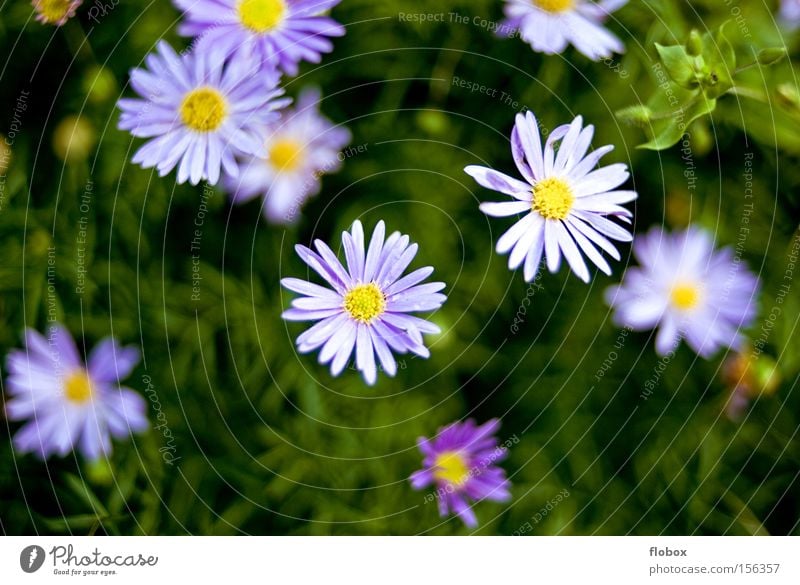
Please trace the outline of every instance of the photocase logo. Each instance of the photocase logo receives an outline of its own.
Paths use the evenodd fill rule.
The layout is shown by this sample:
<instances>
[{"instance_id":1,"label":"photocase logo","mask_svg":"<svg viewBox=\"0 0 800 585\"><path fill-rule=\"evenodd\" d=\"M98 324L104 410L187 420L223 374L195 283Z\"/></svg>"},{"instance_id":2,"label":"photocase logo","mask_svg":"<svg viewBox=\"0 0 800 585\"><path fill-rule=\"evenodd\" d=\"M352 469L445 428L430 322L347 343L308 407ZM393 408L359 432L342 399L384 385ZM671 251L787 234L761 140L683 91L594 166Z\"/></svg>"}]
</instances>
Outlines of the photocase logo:
<instances>
[{"instance_id":1,"label":"photocase logo","mask_svg":"<svg viewBox=\"0 0 800 585\"><path fill-rule=\"evenodd\" d=\"M22 570L27 573L33 573L40 569L45 560L45 552L43 548L37 545L30 545L23 549L20 555L20 565Z\"/></svg>"}]
</instances>

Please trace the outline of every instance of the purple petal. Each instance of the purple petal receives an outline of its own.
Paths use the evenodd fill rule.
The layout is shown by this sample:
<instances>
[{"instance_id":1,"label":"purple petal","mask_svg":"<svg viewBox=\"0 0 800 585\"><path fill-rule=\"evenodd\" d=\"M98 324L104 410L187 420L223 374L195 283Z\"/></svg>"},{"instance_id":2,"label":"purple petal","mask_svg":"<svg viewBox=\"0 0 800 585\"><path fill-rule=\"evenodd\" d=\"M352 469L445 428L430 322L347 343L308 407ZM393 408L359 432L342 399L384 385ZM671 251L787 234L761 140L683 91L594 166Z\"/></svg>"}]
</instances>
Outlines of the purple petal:
<instances>
[{"instance_id":1,"label":"purple petal","mask_svg":"<svg viewBox=\"0 0 800 585\"><path fill-rule=\"evenodd\" d=\"M483 187L506 194L520 200L530 200L529 196L531 189L530 185L487 167L473 165L465 167L464 171L471 176Z\"/></svg>"},{"instance_id":2,"label":"purple petal","mask_svg":"<svg viewBox=\"0 0 800 585\"><path fill-rule=\"evenodd\" d=\"M106 338L99 343L91 353L88 359L88 371L92 379L99 382L115 383L128 377L140 360L140 352L135 346L121 347L114 338Z\"/></svg>"}]
</instances>

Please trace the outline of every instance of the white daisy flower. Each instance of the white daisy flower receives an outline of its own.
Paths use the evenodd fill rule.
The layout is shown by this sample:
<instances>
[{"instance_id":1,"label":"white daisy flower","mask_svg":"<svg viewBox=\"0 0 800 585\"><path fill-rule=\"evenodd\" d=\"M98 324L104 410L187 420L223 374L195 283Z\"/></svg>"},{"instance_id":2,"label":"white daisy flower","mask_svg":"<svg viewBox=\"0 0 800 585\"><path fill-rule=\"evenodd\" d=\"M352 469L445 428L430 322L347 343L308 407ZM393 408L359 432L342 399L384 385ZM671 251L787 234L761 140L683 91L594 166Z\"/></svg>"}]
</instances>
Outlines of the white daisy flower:
<instances>
[{"instance_id":1,"label":"white daisy flower","mask_svg":"<svg viewBox=\"0 0 800 585\"><path fill-rule=\"evenodd\" d=\"M590 273L581 252L606 274L611 274L611 267L597 248L619 261L620 255L610 240L627 242L633 240L629 230L608 219L613 216L629 224L632 213L620 205L636 200L637 192L616 189L630 177L626 164L619 163L595 169L601 157L612 150L613 146L604 146L587 154L594 131L593 125L583 127L581 116L576 117L571 124L558 127L549 136L543 149L536 119L530 111L526 115L518 114L511 138L512 155L525 182L518 180L486 167L469 166L464 170L484 187L509 195L515 201L483 203L480 208L485 214L495 217L525 215L498 240L496 249L499 254L510 253L509 268L513 270L524 264L525 281L533 281L543 254L550 272L558 271L563 254L574 273L585 282L590 281Z\"/></svg>"},{"instance_id":2,"label":"white daisy flower","mask_svg":"<svg viewBox=\"0 0 800 585\"><path fill-rule=\"evenodd\" d=\"M536 51L548 54L558 54L563 52L568 44L572 44L578 51L593 60L610 57L614 53L624 53L624 45L617 37L604 28L603 22L608 15L626 4L628 0L606 0L596 3L585 0L506 0L505 11L507 18L503 23L502 30L510 30L519 31L520 37Z\"/></svg>"}]
</instances>

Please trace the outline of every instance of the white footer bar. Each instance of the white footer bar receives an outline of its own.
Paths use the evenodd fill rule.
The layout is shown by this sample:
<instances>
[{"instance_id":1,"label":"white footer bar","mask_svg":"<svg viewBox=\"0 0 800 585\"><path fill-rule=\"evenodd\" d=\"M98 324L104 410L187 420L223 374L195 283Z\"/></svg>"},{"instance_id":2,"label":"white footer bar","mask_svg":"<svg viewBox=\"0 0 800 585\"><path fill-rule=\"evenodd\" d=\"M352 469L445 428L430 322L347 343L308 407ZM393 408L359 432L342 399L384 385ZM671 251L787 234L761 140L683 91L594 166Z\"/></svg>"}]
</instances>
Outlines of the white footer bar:
<instances>
[{"instance_id":1,"label":"white footer bar","mask_svg":"<svg viewBox=\"0 0 800 585\"><path fill-rule=\"evenodd\" d=\"M497 583L565 583L664 584L671 583L790 584L800 584L800 539L779 537L522 537L228 537L7 537L0 539L0 584L53 583L166 584L170 579L201 578L200 583L291 583L329 585L420 585L436 583L493 585Z\"/></svg>"}]
</instances>

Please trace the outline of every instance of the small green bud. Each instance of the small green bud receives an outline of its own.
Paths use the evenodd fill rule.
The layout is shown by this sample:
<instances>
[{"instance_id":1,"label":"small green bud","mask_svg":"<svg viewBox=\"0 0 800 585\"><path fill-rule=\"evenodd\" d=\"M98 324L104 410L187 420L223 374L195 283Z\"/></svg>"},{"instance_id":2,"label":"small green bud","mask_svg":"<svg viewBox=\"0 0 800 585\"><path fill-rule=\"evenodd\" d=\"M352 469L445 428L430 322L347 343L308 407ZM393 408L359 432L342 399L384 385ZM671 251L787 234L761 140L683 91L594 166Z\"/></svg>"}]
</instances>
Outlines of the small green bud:
<instances>
[{"instance_id":1,"label":"small green bud","mask_svg":"<svg viewBox=\"0 0 800 585\"><path fill-rule=\"evenodd\" d=\"M757 56L758 63L762 65L770 65L775 64L784 59L787 55L786 49L781 47L779 48L768 48L760 51Z\"/></svg>"},{"instance_id":2,"label":"small green bud","mask_svg":"<svg viewBox=\"0 0 800 585\"><path fill-rule=\"evenodd\" d=\"M83 117L77 116L68 116L59 123L55 130L53 138L53 148L58 157L65 161L71 162L85 160L90 154L96 142L96 131L90 122Z\"/></svg>"},{"instance_id":3,"label":"small green bud","mask_svg":"<svg viewBox=\"0 0 800 585\"><path fill-rule=\"evenodd\" d=\"M769 396L774 394L780 385L781 380L781 376L777 365L773 359L767 356L764 356L756 362L754 375L761 395Z\"/></svg>"},{"instance_id":4,"label":"small green bud","mask_svg":"<svg viewBox=\"0 0 800 585\"><path fill-rule=\"evenodd\" d=\"M624 123L641 127L646 126L652 118L653 112L648 106L642 105L635 105L618 110L615 114L618 119Z\"/></svg>"},{"instance_id":5,"label":"small green bud","mask_svg":"<svg viewBox=\"0 0 800 585\"><path fill-rule=\"evenodd\" d=\"M702 119L694 122L690 128L691 144L695 153L699 156L704 156L711 150L714 145L714 138L706 122Z\"/></svg>"},{"instance_id":6,"label":"small green bud","mask_svg":"<svg viewBox=\"0 0 800 585\"><path fill-rule=\"evenodd\" d=\"M419 113L417 117L417 122L420 128L432 135L442 135L446 133L449 127L449 122L447 116L441 112L433 110L427 110Z\"/></svg>"},{"instance_id":7,"label":"small green bud","mask_svg":"<svg viewBox=\"0 0 800 585\"><path fill-rule=\"evenodd\" d=\"M111 465L107 458L101 458L95 461L87 462L85 466L86 477L91 484L103 486L110 486L112 482L114 475Z\"/></svg>"},{"instance_id":8,"label":"small green bud","mask_svg":"<svg viewBox=\"0 0 800 585\"><path fill-rule=\"evenodd\" d=\"M118 87L116 79L112 72L108 68L97 65L88 69L85 74L82 81L82 89L87 96L89 101L98 104L103 103L115 97L118 92Z\"/></svg>"},{"instance_id":9,"label":"small green bud","mask_svg":"<svg viewBox=\"0 0 800 585\"><path fill-rule=\"evenodd\" d=\"M694 28L690 33L689 38L686 44L687 52L690 55L694 56L698 56L702 54L703 48L703 43L701 34Z\"/></svg>"}]
</instances>

